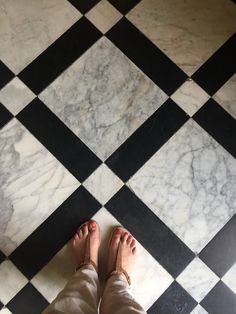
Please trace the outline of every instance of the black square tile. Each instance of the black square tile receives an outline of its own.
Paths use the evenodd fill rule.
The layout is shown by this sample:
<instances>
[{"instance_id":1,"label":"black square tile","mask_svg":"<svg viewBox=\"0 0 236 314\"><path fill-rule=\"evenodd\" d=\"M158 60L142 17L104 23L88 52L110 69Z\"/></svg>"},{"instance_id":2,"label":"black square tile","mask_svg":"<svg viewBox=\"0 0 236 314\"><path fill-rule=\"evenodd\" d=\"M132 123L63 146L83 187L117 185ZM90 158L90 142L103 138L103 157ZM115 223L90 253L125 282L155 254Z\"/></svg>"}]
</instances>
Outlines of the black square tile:
<instances>
[{"instance_id":1,"label":"black square tile","mask_svg":"<svg viewBox=\"0 0 236 314\"><path fill-rule=\"evenodd\" d=\"M212 99L209 99L205 105L193 116L193 119L203 128L219 143L229 152L236 158L236 123L234 118L229 114L219 105Z\"/></svg>"},{"instance_id":2,"label":"black square tile","mask_svg":"<svg viewBox=\"0 0 236 314\"><path fill-rule=\"evenodd\" d=\"M223 277L226 272L231 268L236 261L236 214L218 233L206 246L200 253L199 256L208 267L212 269L219 277Z\"/></svg>"},{"instance_id":3,"label":"black square tile","mask_svg":"<svg viewBox=\"0 0 236 314\"><path fill-rule=\"evenodd\" d=\"M201 306L210 314L235 314L236 312L236 296L223 282L219 281L217 284L207 295L201 302Z\"/></svg>"},{"instance_id":4,"label":"black square tile","mask_svg":"<svg viewBox=\"0 0 236 314\"><path fill-rule=\"evenodd\" d=\"M236 72L236 64L235 60L236 50L236 33L231 38L216 51L213 56L206 61L192 76L195 82L196 82L210 95L215 94L218 89Z\"/></svg>"},{"instance_id":5,"label":"black square tile","mask_svg":"<svg viewBox=\"0 0 236 314\"><path fill-rule=\"evenodd\" d=\"M3 305L0 300L0 311L2 309Z\"/></svg>"},{"instance_id":6,"label":"black square tile","mask_svg":"<svg viewBox=\"0 0 236 314\"><path fill-rule=\"evenodd\" d=\"M115 26L106 33L106 36L131 60L155 83L165 92L170 95L187 79L187 75L155 45L146 37L131 23L126 18L122 18Z\"/></svg>"},{"instance_id":7,"label":"black square tile","mask_svg":"<svg viewBox=\"0 0 236 314\"><path fill-rule=\"evenodd\" d=\"M0 129L6 124L13 118L13 116L0 102Z\"/></svg>"},{"instance_id":8,"label":"black square tile","mask_svg":"<svg viewBox=\"0 0 236 314\"><path fill-rule=\"evenodd\" d=\"M78 227L84 222L88 220L99 210L101 205L91 196L83 186L80 186L63 204L59 206L57 210L56 210L8 257L20 270L26 277L30 279L47 264L52 257L70 240Z\"/></svg>"},{"instance_id":9,"label":"black square tile","mask_svg":"<svg viewBox=\"0 0 236 314\"><path fill-rule=\"evenodd\" d=\"M161 296L152 306L148 311L148 314L158 314L156 313L165 314L187 314L191 313L194 308L197 304L197 302L181 287L178 283L174 281L172 284Z\"/></svg>"},{"instance_id":10,"label":"black square tile","mask_svg":"<svg viewBox=\"0 0 236 314\"><path fill-rule=\"evenodd\" d=\"M189 118L184 111L177 106L171 99L168 99L161 107L138 128L105 162L123 181L126 181L167 141Z\"/></svg>"},{"instance_id":11,"label":"black square tile","mask_svg":"<svg viewBox=\"0 0 236 314\"><path fill-rule=\"evenodd\" d=\"M101 1L99 0L67 0L83 14L85 14L91 9L99 2Z\"/></svg>"},{"instance_id":12,"label":"black square tile","mask_svg":"<svg viewBox=\"0 0 236 314\"><path fill-rule=\"evenodd\" d=\"M41 313L48 305L48 303L42 295L29 283L6 305L13 314L41 314Z\"/></svg>"},{"instance_id":13,"label":"black square tile","mask_svg":"<svg viewBox=\"0 0 236 314\"><path fill-rule=\"evenodd\" d=\"M15 75L14 74L11 70L9 70L7 66L0 60L0 89L6 85L11 79L13 79Z\"/></svg>"},{"instance_id":14,"label":"black square tile","mask_svg":"<svg viewBox=\"0 0 236 314\"><path fill-rule=\"evenodd\" d=\"M53 154L76 178L81 181L85 180L101 163L100 159L68 128L64 124L58 117L54 114L37 98L36 98L17 115L18 120Z\"/></svg>"},{"instance_id":15,"label":"black square tile","mask_svg":"<svg viewBox=\"0 0 236 314\"><path fill-rule=\"evenodd\" d=\"M41 54L18 75L21 80L36 94L38 94L69 66L90 47L99 39L102 35L93 24L88 21L85 17L83 17L78 21Z\"/></svg>"},{"instance_id":16,"label":"black square tile","mask_svg":"<svg viewBox=\"0 0 236 314\"><path fill-rule=\"evenodd\" d=\"M124 226L130 231L139 242L175 279L191 261L194 257L194 253L156 216L144 203L125 186L123 186L105 206L112 215Z\"/></svg>"},{"instance_id":17,"label":"black square tile","mask_svg":"<svg viewBox=\"0 0 236 314\"><path fill-rule=\"evenodd\" d=\"M113 6L123 14L125 15L126 14L135 6L142 0L112 0L108 0Z\"/></svg>"}]
</instances>

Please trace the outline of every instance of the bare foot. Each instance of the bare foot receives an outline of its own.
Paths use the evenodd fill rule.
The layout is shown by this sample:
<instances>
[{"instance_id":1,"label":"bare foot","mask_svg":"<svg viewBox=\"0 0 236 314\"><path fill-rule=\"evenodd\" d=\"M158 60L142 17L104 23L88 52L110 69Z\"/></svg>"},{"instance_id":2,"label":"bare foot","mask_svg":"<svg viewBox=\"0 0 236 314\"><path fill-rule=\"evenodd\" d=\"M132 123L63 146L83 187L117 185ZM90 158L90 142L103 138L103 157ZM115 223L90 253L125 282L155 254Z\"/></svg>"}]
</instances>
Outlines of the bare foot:
<instances>
[{"instance_id":1,"label":"bare foot","mask_svg":"<svg viewBox=\"0 0 236 314\"><path fill-rule=\"evenodd\" d=\"M76 267L76 268L85 261L85 256L88 256L96 265L97 267L98 263L98 251L100 244L100 233L98 224L94 221L91 220L81 226L77 231L72 241L72 251L75 259ZM88 248L89 252L86 252L86 242L88 238L88 234L90 234L90 245L87 245L87 250Z\"/></svg>"},{"instance_id":2,"label":"bare foot","mask_svg":"<svg viewBox=\"0 0 236 314\"><path fill-rule=\"evenodd\" d=\"M108 254L108 273L109 275L112 271L116 270L116 262L119 245L121 246L121 259L122 263L121 266L127 273L130 276L133 266L135 260L136 252L136 242L132 235L131 235L126 231L125 231L121 228L117 227L113 232L113 234L109 245ZM123 273L122 276L126 279L127 279Z\"/></svg>"}]
</instances>

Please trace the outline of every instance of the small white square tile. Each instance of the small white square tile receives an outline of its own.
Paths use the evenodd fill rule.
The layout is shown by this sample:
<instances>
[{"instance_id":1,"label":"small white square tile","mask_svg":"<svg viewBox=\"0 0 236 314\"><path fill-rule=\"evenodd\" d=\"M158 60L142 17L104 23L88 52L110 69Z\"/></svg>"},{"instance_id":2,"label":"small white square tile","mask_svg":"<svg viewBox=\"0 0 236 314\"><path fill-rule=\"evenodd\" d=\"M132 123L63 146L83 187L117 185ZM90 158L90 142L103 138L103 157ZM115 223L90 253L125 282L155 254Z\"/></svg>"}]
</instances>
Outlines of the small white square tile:
<instances>
[{"instance_id":1,"label":"small white square tile","mask_svg":"<svg viewBox=\"0 0 236 314\"><path fill-rule=\"evenodd\" d=\"M135 297L135 298L144 308L146 310L152 306L152 305L171 284L173 282L173 278L137 241L137 255L136 260L134 265L134 269L131 275L131 291ZM99 273L101 274L102 284L104 283L104 279L106 276L105 269L106 271L107 249L108 243L110 238L111 232L114 227L121 224L104 208L101 208L93 217L93 219L98 222L101 229L101 243L99 260L100 262Z\"/></svg>"},{"instance_id":2,"label":"small white square tile","mask_svg":"<svg viewBox=\"0 0 236 314\"><path fill-rule=\"evenodd\" d=\"M199 303L190 314L208 314L208 313Z\"/></svg>"},{"instance_id":3,"label":"small white square tile","mask_svg":"<svg viewBox=\"0 0 236 314\"><path fill-rule=\"evenodd\" d=\"M177 91L171 96L172 100L174 100L185 112L191 116L207 101L210 97L200 86L193 81L191 80L187 80Z\"/></svg>"},{"instance_id":4,"label":"small white square tile","mask_svg":"<svg viewBox=\"0 0 236 314\"><path fill-rule=\"evenodd\" d=\"M26 277L17 269L11 261L7 260L0 264L0 282L5 284L0 284L0 300L3 304L7 304L27 283L28 281Z\"/></svg>"},{"instance_id":5,"label":"small white square tile","mask_svg":"<svg viewBox=\"0 0 236 314\"><path fill-rule=\"evenodd\" d=\"M236 262L228 271L223 277L222 280L236 295Z\"/></svg>"},{"instance_id":6,"label":"small white square tile","mask_svg":"<svg viewBox=\"0 0 236 314\"><path fill-rule=\"evenodd\" d=\"M46 300L50 303L55 299L57 295L64 287L70 278L73 274L75 268L72 262L71 247L69 243L63 247L51 260L41 271L34 276L31 282L40 293L44 296Z\"/></svg>"},{"instance_id":7,"label":"small white square tile","mask_svg":"<svg viewBox=\"0 0 236 314\"><path fill-rule=\"evenodd\" d=\"M113 7L108 1L104 0L102 0L87 13L86 16L102 33L106 33L109 29L121 19L122 15L122 14Z\"/></svg>"},{"instance_id":8,"label":"small white square tile","mask_svg":"<svg viewBox=\"0 0 236 314\"><path fill-rule=\"evenodd\" d=\"M2 308L4 309L0 310L0 314L13 314L6 308Z\"/></svg>"},{"instance_id":9,"label":"small white square tile","mask_svg":"<svg viewBox=\"0 0 236 314\"><path fill-rule=\"evenodd\" d=\"M0 90L0 102L14 115L18 114L22 109L34 99L36 95L20 80L16 77L8 83L4 88Z\"/></svg>"},{"instance_id":10,"label":"small white square tile","mask_svg":"<svg viewBox=\"0 0 236 314\"><path fill-rule=\"evenodd\" d=\"M176 281L183 286L183 287L196 301L200 302L215 285L219 280L219 279L197 256L185 269L177 278Z\"/></svg>"},{"instance_id":11,"label":"small white square tile","mask_svg":"<svg viewBox=\"0 0 236 314\"><path fill-rule=\"evenodd\" d=\"M103 164L97 168L86 180L83 184L86 188L100 203L104 205L118 190L122 187L123 183L105 164Z\"/></svg>"},{"instance_id":12,"label":"small white square tile","mask_svg":"<svg viewBox=\"0 0 236 314\"><path fill-rule=\"evenodd\" d=\"M221 87L213 97L216 101L236 119L236 74L235 74Z\"/></svg>"}]
</instances>

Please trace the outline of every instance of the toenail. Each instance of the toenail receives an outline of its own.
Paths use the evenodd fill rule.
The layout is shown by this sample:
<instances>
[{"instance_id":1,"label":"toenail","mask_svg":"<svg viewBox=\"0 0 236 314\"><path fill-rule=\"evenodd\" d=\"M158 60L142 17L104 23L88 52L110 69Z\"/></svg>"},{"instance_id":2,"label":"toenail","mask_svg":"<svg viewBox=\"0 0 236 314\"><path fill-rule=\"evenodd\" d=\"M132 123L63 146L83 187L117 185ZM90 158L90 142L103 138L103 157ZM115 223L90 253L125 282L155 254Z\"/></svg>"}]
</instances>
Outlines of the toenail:
<instances>
[{"instance_id":1,"label":"toenail","mask_svg":"<svg viewBox=\"0 0 236 314\"><path fill-rule=\"evenodd\" d=\"M96 227L96 223L95 222L91 222L90 226L91 224L91 227Z\"/></svg>"}]
</instances>

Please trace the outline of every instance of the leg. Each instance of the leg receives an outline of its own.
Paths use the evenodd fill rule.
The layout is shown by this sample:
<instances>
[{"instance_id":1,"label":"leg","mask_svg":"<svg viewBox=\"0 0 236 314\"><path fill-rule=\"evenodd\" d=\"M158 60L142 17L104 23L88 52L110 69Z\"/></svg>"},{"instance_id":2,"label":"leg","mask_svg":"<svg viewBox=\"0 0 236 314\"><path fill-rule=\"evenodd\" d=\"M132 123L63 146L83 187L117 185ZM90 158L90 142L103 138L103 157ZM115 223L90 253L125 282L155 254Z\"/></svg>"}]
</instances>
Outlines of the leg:
<instances>
[{"instance_id":1,"label":"leg","mask_svg":"<svg viewBox=\"0 0 236 314\"><path fill-rule=\"evenodd\" d=\"M62 291L58 295L52 303L42 314L97 314L98 303L100 298L99 293L99 285L98 276L96 271L92 265L88 265L82 267L76 272Z\"/></svg>"},{"instance_id":2,"label":"leg","mask_svg":"<svg viewBox=\"0 0 236 314\"><path fill-rule=\"evenodd\" d=\"M129 286L130 280L129 275L133 266L136 253L136 247L134 238L127 232L123 232L121 228L116 228L113 233L109 246L108 261L108 274L112 274L108 280L102 299L100 309L101 314L144 314L146 313L142 307L138 303L131 294Z\"/></svg>"},{"instance_id":3,"label":"leg","mask_svg":"<svg viewBox=\"0 0 236 314\"><path fill-rule=\"evenodd\" d=\"M53 302L42 314L93 314L97 313L98 304L100 299L99 284L98 275L96 270L98 261L98 250L100 242L99 228L95 221L90 221L81 226L76 233L72 242L72 251L75 258L77 271L65 287Z\"/></svg>"}]
</instances>

